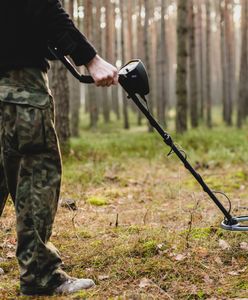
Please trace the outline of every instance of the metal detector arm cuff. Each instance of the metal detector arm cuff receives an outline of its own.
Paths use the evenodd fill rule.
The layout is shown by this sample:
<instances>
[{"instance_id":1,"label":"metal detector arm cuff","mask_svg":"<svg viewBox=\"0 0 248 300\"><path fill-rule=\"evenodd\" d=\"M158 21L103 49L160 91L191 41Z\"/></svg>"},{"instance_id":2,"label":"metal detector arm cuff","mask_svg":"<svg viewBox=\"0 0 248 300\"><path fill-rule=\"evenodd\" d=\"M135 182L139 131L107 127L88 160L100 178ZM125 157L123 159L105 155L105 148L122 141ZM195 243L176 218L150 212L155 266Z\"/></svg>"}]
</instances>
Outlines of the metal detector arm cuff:
<instances>
[{"instance_id":1,"label":"metal detector arm cuff","mask_svg":"<svg viewBox=\"0 0 248 300\"><path fill-rule=\"evenodd\" d=\"M90 76L83 75L78 72L75 66L70 62L68 58L61 54L59 52L56 48L50 47L49 48L50 52L57 58L61 61L74 77L82 83L89 84L94 83L94 79Z\"/></svg>"}]
</instances>

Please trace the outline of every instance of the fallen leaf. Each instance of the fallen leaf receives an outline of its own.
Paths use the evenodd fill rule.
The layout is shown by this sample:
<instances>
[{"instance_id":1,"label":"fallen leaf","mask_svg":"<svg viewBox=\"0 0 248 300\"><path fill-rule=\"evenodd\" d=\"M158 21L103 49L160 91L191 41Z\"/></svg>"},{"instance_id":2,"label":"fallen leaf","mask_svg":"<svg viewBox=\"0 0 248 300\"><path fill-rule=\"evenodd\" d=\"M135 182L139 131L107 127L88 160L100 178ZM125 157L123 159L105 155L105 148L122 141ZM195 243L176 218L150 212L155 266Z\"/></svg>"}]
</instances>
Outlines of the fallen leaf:
<instances>
[{"instance_id":1,"label":"fallen leaf","mask_svg":"<svg viewBox=\"0 0 248 300\"><path fill-rule=\"evenodd\" d=\"M237 271L232 271L228 272L229 275L234 276L238 276L239 274L239 272Z\"/></svg>"},{"instance_id":2,"label":"fallen leaf","mask_svg":"<svg viewBox=\"0 0 248 300\"><path fill-rule=\"evenodd\" d=\"M214 261L219 265L223 265L223 263L220 257L219 258L218 256L214 258Z\"/></svg>"},{"instance_id":3,"label":"fallen leaf","mask_svg":"<svg viewBox=\"0 0 248 300\"><path fill-rule=\"evenodd\" d=\"M7 252L6 257L8 258L6 259L11 259L15 257L15 253L13 252L9 252L11 251Z\"/></svg>"},{"instance_id":4,"label":"fallen leaf","mask_svg":"<svg viewBox=\"0 0 248 300\"><path fill-rule=\"evenodd\" d=\"M248 251L248 243L246 242L242 242L240 243L240 247L243 251L244 250Z\"/></svg>"},{"instance_id":5,"label":"fallen leaf","mask_svg":"<svg viewBox=\"0 0 248 300\"><path fill-rule=\"evenodd\" d=\"M99 275L98 278L100 281L105 280L109 278L109 275Z\"/></svg>"},{"instance_id":6,"label":"fallen leaf","mask_svg":"<svg viewBox=\"0 0 248 300\"><path fill-rule=\"evenodd\" d=\"M213 282L213 279L210 278L208 274L205 274L204 277L204 281L206 284L210 284L210 286Z\"/></svg>"},{"instance_id":7,"label":"fallen leaf","mask_svg":"<svg viewBox=\"0 0 248 300\"><path fill-rule=\"evenodd\" d=\"M238 270L239 273L244 273L247 269L247 267L243 267L245 268Z\"/></svg>"},{"instance_id":8,"label":"fallen leaf","mask_svg":"<svg viewBox=\"0 0 248 300\"><path fill-rule=\"evenodd\" d=\"M140 289L141 288L145 288L145 287L153 285L153 283L150 279L146 278L145 278L141 279L141 280L139 284Z\"/></svg>"},{"instance_id":9,"label":"fallen leaf","mask_svg":"<svg viewBox=\"0 0 248 300\"><path fill-rule=\"evenodd\" d=\"M173 258L177 261L183 261L186 257L186 255L184 254L178 254Z\"/></svg>"},{"instance_id":10,"label":"fallen leaf","mask_svg":"<svg viewBox=\"0 0 248 300\"><path fill-rule=\"evenodd\" d=\"M197 250L197 254L201 257L204 258L208 256L209 254L209 253L208 249L201 247L200 246Z\"/></svg>"},{"instance_id":11,"label":"fallen leaf","mask_svg":"<svg viewBox=\"0 0 248 300\"><path fill-rule=\"evenodd\" d=\"M161 249L165 247L165 245L166 244L162 243L157 245L157 249L161 250Z\"/></svg>"},{"instance_id":12,"label":"fallen leaf","mask_svg":"<svg viewBox=\"0 0 248 300\"><path fill-rule=\"evenodd\" d=\"M219 242L219 247L223 250L229 250L231 248L229 244L224 240L220 239Z\"/></svg>"},{"instance_id":13,"label":"fallen leaf","mask_svg":"<svg viewBox=\"0 0 248 300\"><path fill-rule=\"evenodd\" d=\"M238 266L238 264L237 260L233 257L232 258L232 265L233 267Z\"/></svg>"}]
</instances>

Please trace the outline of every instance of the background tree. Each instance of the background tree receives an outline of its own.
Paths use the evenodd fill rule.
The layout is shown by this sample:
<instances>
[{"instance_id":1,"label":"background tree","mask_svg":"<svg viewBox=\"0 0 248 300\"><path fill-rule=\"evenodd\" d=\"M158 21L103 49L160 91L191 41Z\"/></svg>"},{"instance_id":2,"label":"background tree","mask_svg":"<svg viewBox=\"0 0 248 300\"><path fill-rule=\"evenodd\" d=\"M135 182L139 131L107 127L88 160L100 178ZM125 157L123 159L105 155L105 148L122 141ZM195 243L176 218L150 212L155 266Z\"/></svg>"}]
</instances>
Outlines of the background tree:
<instances>
[{"instance_id":1,"label":"background tree","mask_svg":"<svg viewBox=\"0 0 248 300\"><path fill-rule=\"evenodd\" d=\"M178 0L178 10L177 33L177 81L176 85L177 103L177 107L176 126L177 132L182 133L187 130L187 83L186 85L187 79L187 34L188 30L187 25L187 2L183 0Z\"/></svg>"},{"instance_id":2,"label":"background tree","mask_svg":"<svg viewBox=\"0 0 248 300\"><path fill-rule=\"evenodd\" d=\"M79 135L80 110L81 90L81 84L76 80L75 80L73 76L68 72L69 89L70 101L69 99L70 107L70 128L71 136L74 137L78 137ZM68 11L71 18L74 18L76 25L82 30L83 30L83 26L81 26L78 16L76 19L74 16L74 12L75 6L78 7L78 3L75 3L75 0L69 0L68 5Z\"/></svg>"},{"instance_id":3,"label":"background tree","mask_svg":"<svg viewBox=\"0 0 248 300\"><path fill-rule=\"evenodd\" d=\"M212 126L212 99L211 78L211 22L210 17L211 11L211 2L210 0L206 0L206 100L207 98L206 105L206 111L207 117L206 115L207 122L207 126L210 127Z\"/></svg>"},{"instance_id":4,"label":"background tree","mask_svg":"<svg viewBox=\"0 0 248 300\"><path fill-rule=\"evenodd\" d=\"M241 25L242 35L241 57L240 62L240 78L239 93L238 110L237 127L241 127L247 113L248 95L248 87L247 83L248 73L248 57L247 48L248 36L247 38L248 30L248 1L244 0L242 2L242 16L241 21L242 27Z\"/></svg>"},{"instance_id":5,"label":"background tree","mask_svg":"<svg viewBox=\"0 0 248 300\"><path fill-rule=\"evenodd\" d=\"M56 113L55 124L58 136L60 143L62 153L67 153L70 148L70 144L69 140L70 136L70 132L69 109L69 86L67 74L67 71L60 61L56 61L52 63L50 75L50 79L52 92L55 100L55 109Z\"/></svg>"},{"instance_id":6,"label":"background tree","mask_svg":"<svg viewBox=\"0 0 248 300\"><path fill-rule=\"evenodd\" d=\"M167 51L165 19L166 15L166 5L167 1L163 0L160 1L161 11L160 22L158 22L158 27L157 32L158 30L157 54L157 63L156 61L157 69L157 75L156 79L157 85L157 114L159 122L163 125L167 124L166 123L166 119L165 114L166 109L169 85L166 79L168 75L168 58Z\"/></svg>"},{"instance_id":7,"label":"background tree","mask_svg":"<svg viewBox=\"0 0 248 300\"><path fill-rule=\"evenodd\" d=\"M190 0L189 5L189 60L190 66L189 70L190 88L189 94L190 106L190 118L192 127L197 127L198 125L198 114L197 83L196 55L195 40L195 19L194 4L194 0Z\"/></svg>"}]
</instances>

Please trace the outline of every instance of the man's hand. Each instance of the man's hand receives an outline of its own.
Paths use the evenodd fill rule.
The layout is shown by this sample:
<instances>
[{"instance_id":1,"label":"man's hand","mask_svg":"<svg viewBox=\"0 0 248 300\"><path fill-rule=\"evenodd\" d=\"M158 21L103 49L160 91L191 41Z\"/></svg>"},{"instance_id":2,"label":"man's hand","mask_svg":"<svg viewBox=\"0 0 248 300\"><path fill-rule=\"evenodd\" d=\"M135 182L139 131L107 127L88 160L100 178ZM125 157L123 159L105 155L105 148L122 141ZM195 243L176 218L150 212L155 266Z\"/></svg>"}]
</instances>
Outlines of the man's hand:
<instances>
[{"instance_id":1,"label":"man's hand","mask_svg":"<svg viewBox=\"0 0 248 300\"><path fill-rule=\"evenodd\" d=\"M118 84L118 72L116 68L107 62L98 55L96 55L86 66L90 74L93 78L97 86L109 86L113 84L115 85Z\"/></svg>"}]
</instances>

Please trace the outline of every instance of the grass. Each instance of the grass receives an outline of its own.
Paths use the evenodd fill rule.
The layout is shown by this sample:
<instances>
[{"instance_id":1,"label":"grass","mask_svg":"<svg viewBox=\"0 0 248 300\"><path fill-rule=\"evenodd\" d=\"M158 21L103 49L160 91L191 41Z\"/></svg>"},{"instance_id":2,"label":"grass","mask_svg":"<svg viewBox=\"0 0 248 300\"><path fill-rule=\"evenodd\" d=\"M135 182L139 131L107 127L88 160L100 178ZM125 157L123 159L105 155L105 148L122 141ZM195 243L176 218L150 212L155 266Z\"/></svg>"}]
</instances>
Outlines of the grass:
<instances>
[{"instance_id":1,"label":"grass","mask_svg":"<svg viewBox=\"0 0 248 300\"><path fill-rule=\"evenodd\" d=\"M97 284L96 288L65 297L52 297L56 299L209 299L227 299L247 297L248 289L247 251L240 246L242 242L247 242L247 235L243 233L225 232L219 228L222 215L195 182L175 156L167 157L168 148L155 133L146 133L146 126L133 128L129 131L122 130L120 123L103 124L93 132L88 130L83 120L80 138L71 140L72 151L64 160L64 177L61 197L76 200L78 208L75 212L59 206L52 240L61 252L66 271L73 276L93 277ZM244 208L247 204L247 188L248 168L245 163L248 158L247 150L248 142L247 128L241 130L219 126L208 131L204 127L190 131L183 136L172 133L175 141L187 152L189 159L206 180L212 188L227 191L233 203L233 209L236 214L245 214ZM0 268L4 268L5 274L0 276L0 289L1 299L16 299L19 293L18 266L13 255L16 243L14 230L15 224L14 211L10 201L0 221ZM224 240L230 247L224 251L220 245L220 240ZM223 203L227 205L225 198L220 196Z\"/></svg>"}]
</instances>

